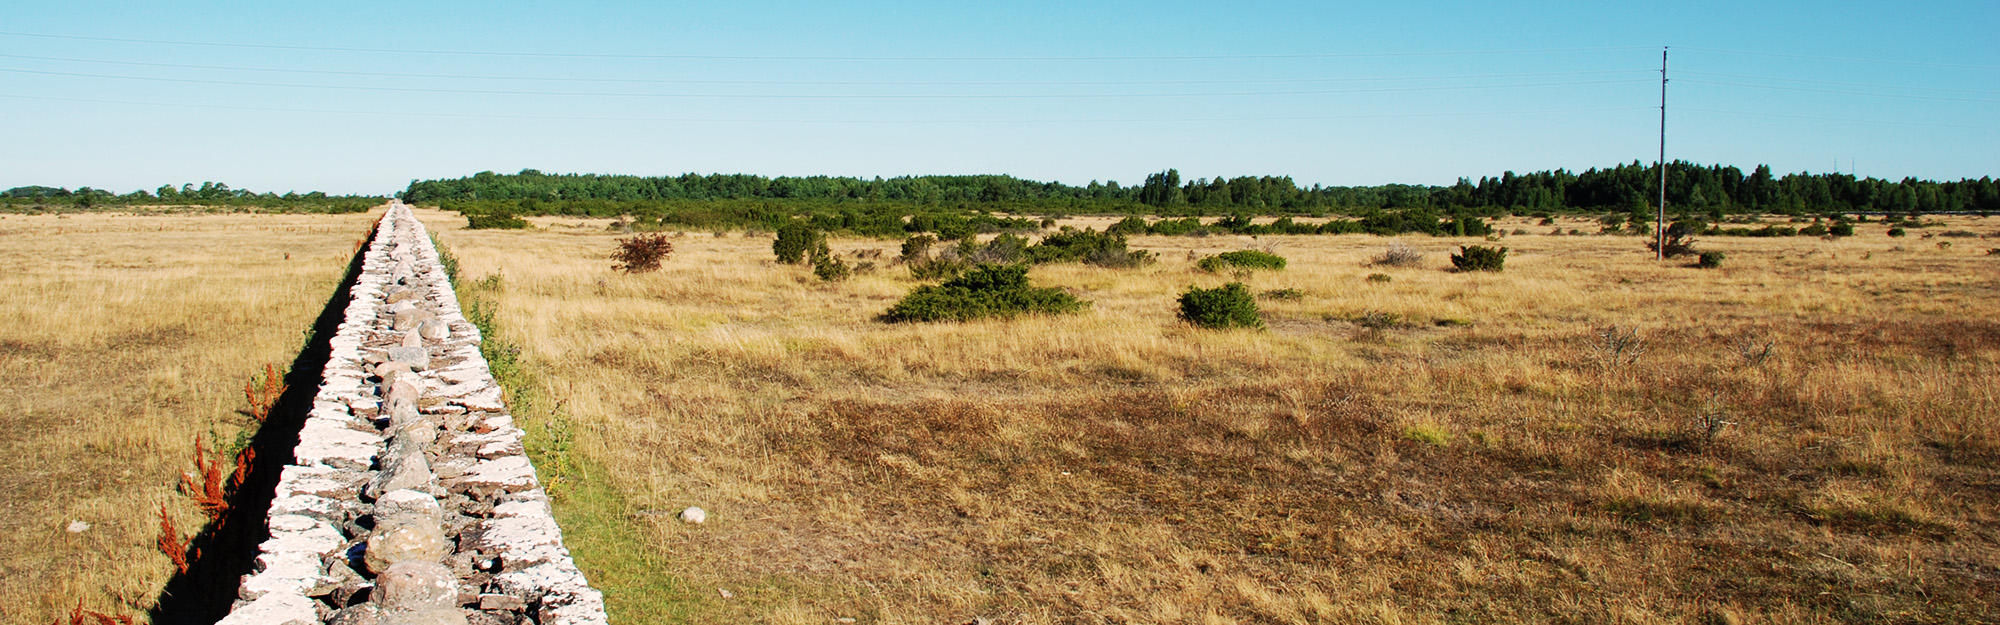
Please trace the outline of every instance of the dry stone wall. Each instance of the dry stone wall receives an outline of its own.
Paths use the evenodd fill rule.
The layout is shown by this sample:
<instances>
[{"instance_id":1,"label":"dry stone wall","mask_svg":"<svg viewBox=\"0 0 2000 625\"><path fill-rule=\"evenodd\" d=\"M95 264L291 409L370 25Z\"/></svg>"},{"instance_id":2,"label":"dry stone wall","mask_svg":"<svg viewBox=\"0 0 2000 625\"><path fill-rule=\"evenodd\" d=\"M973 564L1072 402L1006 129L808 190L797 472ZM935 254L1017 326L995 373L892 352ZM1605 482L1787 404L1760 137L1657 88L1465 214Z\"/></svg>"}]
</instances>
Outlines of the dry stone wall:
<instances>
[{"instance_id":1,"label":"dry stone wall","mask_svg":"<svg viewBox=\"0 0 2000 625\"><path fill-rule=\"evenodd\" d=\"M479 347L480 331L465 319L426 230L406 205L392 203L368 246L314 404L300 434L293 464L284 468L268 518L270 534L257 557L255 572L244 577L226 625L581 625L606 623L601 594L589 586L565 549L549 503Z\"/></svg>"}]
</instances>

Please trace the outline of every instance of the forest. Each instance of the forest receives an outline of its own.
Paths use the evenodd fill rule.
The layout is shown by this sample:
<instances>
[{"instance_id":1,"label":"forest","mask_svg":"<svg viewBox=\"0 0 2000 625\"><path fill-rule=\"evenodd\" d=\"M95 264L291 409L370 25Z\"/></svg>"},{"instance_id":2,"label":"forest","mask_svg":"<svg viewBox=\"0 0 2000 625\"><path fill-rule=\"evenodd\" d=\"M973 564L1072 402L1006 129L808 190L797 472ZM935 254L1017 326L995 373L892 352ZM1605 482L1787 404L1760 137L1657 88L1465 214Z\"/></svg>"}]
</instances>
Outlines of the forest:
<instances>
[{"instance_id":1,"label":"forest","mask_svg":"<svg viewBox=\"0 0 2000 625\"><path fill-rule=\"evenodd\" d=\"M200 185L186 184L179 187L164 184L154 191L137 190L126 194L117 194L101 189L82 187L73 191L65 188L41 186L23 186L0 191L0 211L17 212L55 210L125 209L147 207L198 207L226 210L248 210L312 213L349 213L366 211L387 201L385 196L328 195L317 191L302 194L291 192L281 195L269 192L258 193L245 189L234 189L225 183L205 182Z\"/></svg>"},{"instance_id":2,"label":"forest","mask_svg":"<svg viewBox=\"0 0 2000 625\"><path fill-rule=\"evenodd\" d=\"M969 208L986 212L1087 212L1091 214L1157 214L1161 216L1221 216L1239 213L1303 216L1362 213L1383 208L1429 208L1445 214L1501 214L1507 212L1646 212L1658 196L1658 170L1640 162L1574 172L1559 170L1462 178L1450 187L1384 183L1377 186L1299 186L1288 176L1185 178L1175 169L1149 175L1138 187L1094 180L1085 186L1001 176L904 176L868 179L839 176L753 176L749 174L683 174L679 176L603 176L599 174L545 174L534 169L506 175L488 172L447 180L415 180L400 195L407 203L530 214L657 214L697 208L695 203L716 200L766 200L767 206L817 206L871 202ZM1955 181L1858 179L1850 174L1773 174L1769 166L1757 166L1748 175L1735 166L1705 166L1677 160L1666 169L1666 202L1672 211L1693 214L1872 212L1989 212L2000 209L2000 186L1991 177Z\"/></svg>"}]
</instances>

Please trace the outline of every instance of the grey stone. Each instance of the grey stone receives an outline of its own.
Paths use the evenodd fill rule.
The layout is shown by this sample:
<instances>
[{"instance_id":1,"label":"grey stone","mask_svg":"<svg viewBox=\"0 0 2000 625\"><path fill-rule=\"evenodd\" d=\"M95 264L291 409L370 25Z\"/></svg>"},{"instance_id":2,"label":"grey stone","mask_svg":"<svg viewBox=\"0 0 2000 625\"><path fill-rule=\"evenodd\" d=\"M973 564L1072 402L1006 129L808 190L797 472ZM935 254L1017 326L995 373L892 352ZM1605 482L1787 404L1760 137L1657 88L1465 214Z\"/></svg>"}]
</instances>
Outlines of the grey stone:
<instances>
[{"instance_id":1,"label":"grey stone","mask_svg":"<svg viewBox=\"0 0 2000 625\"><path fill-rule=\"evenodd\" d=\"M401 362L410 366L413 370L420 371L427 369L430 364L430 356L426 349L419 347L396 347L388 350L387 358L392 361Z\"/></svg>"},{"instance_id":2,"label":"grey stone","mask_svg":"<svg viewBox=\"0 0 2000 625\"><path fill-rule=\"evenodd\" d=\"M520 598L505 594L495 594L489 593L479 595L479 609L495 611L524 611L527 603Z\"/></svg>"},{"instance_id":3,"label":"grey stone","mask_svg":"<svg viewBox=\"0 0 2000 625\"><path fill-rule=\"evenodd\" d=\"M327 621L327 625L379 625L383 622L380 607L372 603L365 603L338 610L333 617Z\"/></svg>"},{"instance_id":4,"label":"grey stone","mask_svg":"<svg viewBox=\"0 0 2000 625\"><path fill-rule=\"evenodd\" d=\"M394 456L386 456L381 470L369 485L366 493L378 497L383 493L406 489L428 489L435 480L424 455L420 451Z\"/></svg>"},{"instance_id":5,"label":"grey stone","mask_svg":"<svg viewBox=\"0 0 2000 625\"><path fill-rule=\"evenodd\" d=\"M396 564L409 561L436 563L443 558L445 549L442 529L436 524L414 523L399 523L376 528L369 538L364 562L371 571L384 573Z\"/></svg>"},{"instance_id":6,"label":"grey stone","mask_svg":"<svg viewBox=\"0 0 2000 625\"><path fill-rule=\"evenodd\" d=\"M450 329L449 325L440 320L434 319L422 322L418 328L418 332L423 338L433 340L443 340L449 337Z\"/></svg>"},{"instance_id":7,"label":"grey stone","mask_svg":"<svg viewBox=\"0 0 2000 625\"><path fill-rule=\"evenodd\" d=\"M377 577L373 599L386 612L406 611L417 612L457 608L458 594L457 581L446 566L438 562L409 560L392 564Z\"/></svg>"},{"instance_id":8,"label":"grey stone","mask_svg":"<svg viewBox=\"0 0 2000 625\"><path fill-rule=\"evenodd\" d=\"M455 608L447 610L436 610L405 612L386 611L381 625L469 625L465 611Z\"/></svg>"},{"instance_id":9,"label":"grey stone","mask_svg":"<svg viewBox=\"0 0 2000 625\"><path fill-rule=\"evenodd\" d=\"M373 515L378 526L401 524L419 524L440 525L443 519L443 512L439 501L429 494L418 490L404 489L385 493L376 500Z\"/></svg>"},{"instance_id":10,"label":"grey stone","mask_svg":"<svg viewBox=\"0 0 2000 625\"><path fill-rule=\"evenodd\" d=\"M420 324L435 319L435 314L419 309L412 309L396 312L392 324L392 330L403 332L416 330Z\"/></svg>"}]
</instances>

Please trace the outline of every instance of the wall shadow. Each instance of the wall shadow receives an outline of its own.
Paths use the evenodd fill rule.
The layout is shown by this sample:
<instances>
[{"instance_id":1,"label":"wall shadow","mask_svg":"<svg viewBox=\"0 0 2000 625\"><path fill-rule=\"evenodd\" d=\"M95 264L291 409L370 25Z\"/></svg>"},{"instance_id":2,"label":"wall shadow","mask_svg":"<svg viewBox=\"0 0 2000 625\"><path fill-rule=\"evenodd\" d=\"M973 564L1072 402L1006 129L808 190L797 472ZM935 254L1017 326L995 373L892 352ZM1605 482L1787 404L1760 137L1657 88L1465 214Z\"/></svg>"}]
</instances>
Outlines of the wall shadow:
<instances>
[{"instance_id":1,"label":"wall shadow","mask_svg":"<svg viewBox=\"0 0 2000 625\"><path fill-rule=\"evenodd\" d=\"M293 361L284 380L286 388L248 445L256 451L252 466L241 485L230 495L228 512L207 525L189 540L188 569L169 580L149 614L155 625L210 625L228 615L243 575L251 573L261 545L269 536L267 517L283 467L292 464L300 432L319 389L330 354L330 341L342 323L367 250L376 237L373 224L365 244L356 250L337 289L314 322L310 340Z\"/></svg>"}]
</instances>

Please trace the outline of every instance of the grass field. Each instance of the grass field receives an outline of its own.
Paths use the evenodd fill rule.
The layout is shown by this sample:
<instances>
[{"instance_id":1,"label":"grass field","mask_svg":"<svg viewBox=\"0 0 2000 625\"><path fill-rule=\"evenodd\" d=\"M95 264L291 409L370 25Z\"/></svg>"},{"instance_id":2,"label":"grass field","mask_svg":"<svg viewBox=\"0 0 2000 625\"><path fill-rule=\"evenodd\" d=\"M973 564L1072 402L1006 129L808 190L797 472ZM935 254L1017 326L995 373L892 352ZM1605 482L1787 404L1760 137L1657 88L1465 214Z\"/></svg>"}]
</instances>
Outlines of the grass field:
<instances>
[{"instance_id":1,"label":"grass field","mask_svg":"<svg viewBox=\"0 0 2000 625\"><path fill-rule=\"evenodd\" d=\"M916 284L896 265L832 285L771 259L770 239L688 233L661 272L632 276L612 271L605 222L541 218L531 231L454 231L457 216L429 211L422 216L462 260L463 294L497 312L499 338L520 350L517 402L578 563L606 591L616 622L967 623L1896 622L2000 621L2000 400L2000 260L1994 239L1922 238L1927 231L2000 231L2000 222L1965 217L1897 240L1867 223L1853 239L1704 239L1700 246L1728 253L1720 270L1656 263L1634 237L1548 235L1549 227L1509 221L1507 270L1498 274L1448 272L1447 252L1471 240L1404 238L1427 254L1420 268L1365 267L1392 240L1368 236L1135 238L1163 261L1137 270L1039 266L1030 277L1094 302L1082 315L943 325L889 325L873 319ZM1289 269L1243 277L1255 291L1298 289L1303 297L1262 301L1268 331L1196 331L1173 317L1177 292L1236 279L1193 270L1197 256L1254 246L1290 258ZM834 240L835 251L895 250L896 241ZM672 515L690 504L710 511L706 525L681 525Z\"/></svg>"},{"instance_id":2,"label":"grass field","mask_svg":"<svg viewBox=\"0 0 2000 625\"><path fill-rule=\"evenodd\" d=\"M1141 270L1042 265L1030 277L1094 303L1079 316L941 325L888 325L873 319L913 286L890 241L834 239L836 251L885 250L879 271L832 285L771 259L770 239L690 233L658 274L612 272L605 222L539 218L535 231L461 231L456 214L420 212L462 261L462 294L497 313L498 340L519 349L519 367L502 367L579 564L608 595L616 622L943 623L1914 622L2000 621L2000 407L1992 382L2000 371L2000 241L1921 236L1927 232L2000 230L2000 221L1962 218L1894 240L1869 223L1853 239L1703 239L1729 256L1720 270L1656 264L1633 237L1547 236L1552 227L1508 222L1506 272L1451 274L1446 252L1471 240L1402 238L1428 254L1420 268L1364 267L1393 240L1368 236L1136 238L1164 260ZM72 605L137 615L153 603L172 568L153 546L161 502L189 532L203 517L173 489L196 435L234 445L248 426L241 385L265 364L292 360L372 216L130 215L0 216L0 370L10 374L0 408L0 622L45 624ZM1268 331L1198 331L1173 318L1177 292L1238 279L1193 270L1197 256L1254 247L1287 256L1289 269L1244 276L1255 291L1298 289L1301 298L1263 300ZM1630 359L1602 349L1611 326L1642 348ZM709 509L709 523L688 527L672 517L688 504Z\"/></svg>"},{"instance_id":3,"label":"grass field","mask_svg":"<svg viewBox=\"0 0 2000 625\"><path fill-rule=\"evenodd\" d=\"M138 615L153 605L174 568L155 547L162 503L186 534L200 528L204 517L174 489L180 473L189 469L195 436L232 447L248 425L242 385L268 363L284 368L298 352L315 317L333 294L359 238L366 235L371 215L314 216L127 214L0 215L0 369L7 381L0 389L0 623L45 625L78 604L104 613ZM69 531L76 520L89 528Z\"/></svg>"}]
</instances>

